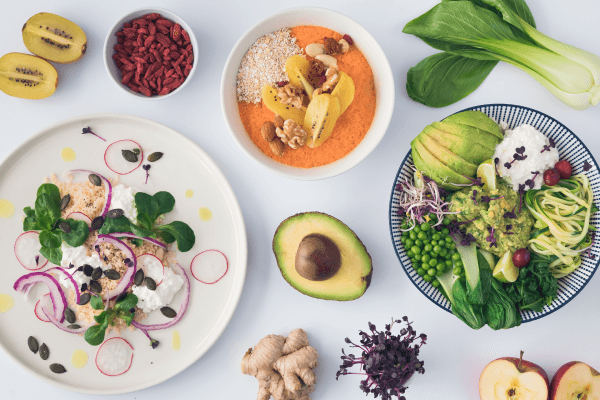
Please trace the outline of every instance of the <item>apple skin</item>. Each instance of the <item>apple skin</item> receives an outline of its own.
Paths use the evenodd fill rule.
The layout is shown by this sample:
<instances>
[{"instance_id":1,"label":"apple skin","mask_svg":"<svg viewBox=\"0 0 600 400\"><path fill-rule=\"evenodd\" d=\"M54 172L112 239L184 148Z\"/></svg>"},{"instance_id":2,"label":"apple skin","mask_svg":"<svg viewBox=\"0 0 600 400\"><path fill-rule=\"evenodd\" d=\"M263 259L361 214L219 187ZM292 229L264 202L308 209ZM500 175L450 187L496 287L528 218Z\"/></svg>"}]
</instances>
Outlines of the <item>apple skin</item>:
<instances>
[{"instance_id":1,"label":"apple skin","mask_svg":"<svg viewBox=\"0 0 600 400\"><path fill-rule=\"evenodd\" d=\"M550 400L555 400L557 395L557 390L560 382L567 371L573 366L578 364L582 364L587 366L590 370L592 376L596 376L600 375L600 372L599 372L587 364L583 362L577 361L572 361L565 364L559 368L553 377L550 388Z\"/></svg>"},{"instance_id":2,"label":"apple skin","mask_svg":"<svg viewBox=\"0 0 600 400\"><path fill-rule=\"evenodd\" d=\"M527 372L531 371L539 373L544 379L548 387L550 386L550 382L547 374L543 368L536 364L526 360L521 360L521 366L522 372ZM518 368L520 360L519 358L511 357L504 357L497 360L505 360L510 362L514 364Z\"/></svg>"}]
</instances>

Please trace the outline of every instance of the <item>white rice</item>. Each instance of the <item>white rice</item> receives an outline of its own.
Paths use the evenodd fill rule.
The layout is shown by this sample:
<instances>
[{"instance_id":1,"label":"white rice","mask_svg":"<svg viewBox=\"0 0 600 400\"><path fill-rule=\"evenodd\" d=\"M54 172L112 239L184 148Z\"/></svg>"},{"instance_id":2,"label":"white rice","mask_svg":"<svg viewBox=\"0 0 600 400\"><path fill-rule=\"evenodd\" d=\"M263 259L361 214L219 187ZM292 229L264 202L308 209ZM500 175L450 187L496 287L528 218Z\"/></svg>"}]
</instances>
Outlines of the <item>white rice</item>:
<instances>
[{"instance_id":1,"label":"white rice","mask_svg":"<svg viewBox=\"0 0 600 400\"><path fill-rule=\"evenodd\" d=\"M506 130L504 139L495 149L494 160L499 159L496 166L499 175L507 181L517 192L519 188L519 184L525 184L526 181L535 177L533 189L540 189L543 182L543 175L545 171L553 167L559 160L559 156L557 148L552 148L548 151L543 151L545 146L549 146L549 142L548 138L531 125L525 124L517 127L512 130ZM527 157L525 160L512 162L517 148L525 147L524 153ZM505 168L504 164L513 162L509 168ZM526 190L532 189L527 185ZM536 177L535 172L539 172Z\"/></svg>"}]
</instances>

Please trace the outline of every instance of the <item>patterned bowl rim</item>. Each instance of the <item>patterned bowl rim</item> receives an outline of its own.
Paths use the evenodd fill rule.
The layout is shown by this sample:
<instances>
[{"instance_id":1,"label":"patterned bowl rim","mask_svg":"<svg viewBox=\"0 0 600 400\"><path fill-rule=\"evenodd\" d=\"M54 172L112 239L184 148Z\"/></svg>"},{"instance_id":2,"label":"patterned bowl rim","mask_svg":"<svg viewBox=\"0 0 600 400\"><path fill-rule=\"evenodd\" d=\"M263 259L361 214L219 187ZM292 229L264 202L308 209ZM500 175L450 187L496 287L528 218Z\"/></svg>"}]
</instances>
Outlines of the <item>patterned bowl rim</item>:
<instances>
[{"instance_id":1,"label":"patterned bowl rim","mask_svg":"<svg viewBox=\"0 0 600 400\"><path fill-rule=\"evenodd\" d=\"M402 261L398 248L394 240L394 233L392 221L392 212L395 189L397 184L398 179L407 160L411 154L411 150L409 150L401 163L395 176L390 197L388 215L389 221L390 237L397 257L407 277L410 281L424 296L441 309L452 314L451 310L447 309L435 301L427 294L423 290L409 275L407 267ZM597 171L600 172L599 166L590 150L585 144L573 131L556 119L544 113L529 107L511 104L499 103L492 103L465 108L450 115L462 112L482 109L488 107L501 107L514 108L532 112L546 118L565 130L569 134L580 144L587 153ZM589 276L576 291L567 298L565 302L553 309L541 312L530 312L535 314L535 317L523 321L523 323L531 322L551 314L557 311L566 305L572 300L585 288L599 268L600 262L600 256L595 265Z\"/></svg>"}]
</instances>

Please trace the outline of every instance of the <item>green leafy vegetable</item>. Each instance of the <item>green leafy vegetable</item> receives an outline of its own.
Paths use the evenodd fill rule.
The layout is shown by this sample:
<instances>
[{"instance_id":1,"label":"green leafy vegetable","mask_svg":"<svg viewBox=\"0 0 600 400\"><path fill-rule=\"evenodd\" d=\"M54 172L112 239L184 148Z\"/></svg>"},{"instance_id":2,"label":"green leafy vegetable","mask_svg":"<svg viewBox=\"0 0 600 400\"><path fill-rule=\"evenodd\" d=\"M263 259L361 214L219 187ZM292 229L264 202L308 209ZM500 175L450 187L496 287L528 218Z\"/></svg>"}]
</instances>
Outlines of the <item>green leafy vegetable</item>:
<instances>
[{"instance_id":1,"label":"green leafy vegetable","mask_svg":"<svg viewBox=\"0 0 600 400\"><path fill-rule=\"evenodd\" d=\"M115 310L122 311L128 311L132 308L136 306L138 302L138 298L135 294L129 293L124 299L118 302L115 306Z\"/></svg>"},{"instance_id":2,"label":"green leafy vegetable","mask_svg":"<svg viewBox=\"0 0 600 400\"><path fill-rule=\"evenodd\" d=\"M600 102L600 57L557 41L537 31L531 13L524 0L481 0L461 1L445 0L426 13L408 23L402 31L415 35L434 48L447 52L451 55L433 55L410 70L407 82L407 91L410 97L429 106L438 107L450 104L463 98L474 90L485 78L498 61L505 61L528 73L562 101L574 109L582 110ZM473 72L476 67L483 68L477 73ZM467 62L464 58L476 60Z\"/></svg>"},{"instance_id":3,"label":"green leafy vegetable","mask_svg":"<svg viewBox=\"0 0 600 400\"><path fill-rule=\"evenodd\" d=\"M69 245L73 247L78 247L84 244L87 239L89 235L89 228L86 222L79 220L69 219L65 220L69 225L71 227L71 231L68 233L61 231L62 235L62 239Z\"/></svg>"},{"instance_id":4,"label":"green leafy vegetable","mask_svg":"<svg viewBox=\"0 0 600 400\"><path fill-rule=\"evenodd\" d=\"M35 207L35 215L37 220L40 227L47 230L51 230L53 227L55 222L61 217L61 213L59 207L59 203L56 203L51 197L51 196L45 193L43 193L36 198Z\"/></svg>"},{"instance_id":5,"label":"green leafy vegetable","mask_svg":"<svg viewBox=\"0 0 600 400\"><path fill-rule=\"evenodd\" d=\"M62 257L62 251L60 247L56 248L52 248L42 247L40 249L40 254L43 256L52 263L56 265L61 265Z\"/></svg>"},{"instance_id":6,"label":"green leafy vegetable","mask_svg":"<svg viewBox=\"0 0 600 400\"><path fill-rule=\"evenodd\" d=\"M44 231L40 232L39 239L41 246L47 248L52 249L60 247L62 242L60 231L42 230Z\"/></svg>"},{"instance_id":7,"label":"green leafy vegetable","mask_svg":"<svg viewBox=\"0 0 600 400\"><path fill-rule=\"evenodd\" d=\"M105 316L104 316L102 324L93 325L87 329L84 335L85 340L91 345L94 346L100 345L104 340L106 328L108 327L108 323ZM103 312L101 315L106 314ZM97 319L97 317L94 318Z\"/></svg>"},{"instance_id":8,"label":"green leafy vegetable","mask_svg":"<svg viewBox=\"0 0 600 400\"><path fill-rule=\"evenodd\" d=\"M36 197L40 197L42 194L46 194L50 197L51 201L58 205L59 204L60 204L61 199L60 192L59 188L55 185L50 183L45 183L40 186L37 191Z\"/></svg>"},{"instance_id":9,"label":"green leafy vegetable","mask_svg":"<svg viewBox=\"0 0 600 400\"><path fill-rule=\"evenodd\" d=\"M542 312L544 305L550 305L557 296L558 290L558 285L557 280L550 271L549 266L558 259L556 256L544 256L531 252L531 262L525 267L520 269L519 278L516 282L504 285L506 291L508 295L518 306L522 310L530 310L538 312Z\"/></svg>"},{"instance_id":10,"label":"green leafy vegetable","mask_svg":"<svg viewBox=\"0 0 600 400\"><path fill-rule=\"evenodd\" d=\"M104 304L102 298L99 296L92 296L90 302L91 307L95 310L100 310L104 309Z\"/></svg>"},{"instance_id":11,"label":"green leafy vegetable","mask_svg":"<svg viewBox=\"0 0 600 400\"><path fill-rule=\"evenodd\" d=\"M116 319L122 319L129 327L136 313L129 311L137 305L138 299L135 295L130 293L125 296L125 298L117 302L115 306L104 311L100 314L94 317L97 324L90 327L86 330L84 337L87 342L91 345L96 346L100 344L104 341L105 333L109 325L114 326ZM96 310L99 310L105 308L101 298L97 296L93 296L90 302L91 306Z\"/></svg>"},{"instance_id":12,"label":"green leafy vegetable","mask_svg":"<svg viewBox=\"0 0 600 400\"><path fill-rule=\"evenodd\" d=\"M186 252L190 250L193 246L195 242L195 235L192 229L188 225L183 222L179 221L174 221L169 224L156 227L157 230L164 232L166 232L171 235L175 238L177 242L178 250L182 252Z\"/></svg>"}]
</instances>

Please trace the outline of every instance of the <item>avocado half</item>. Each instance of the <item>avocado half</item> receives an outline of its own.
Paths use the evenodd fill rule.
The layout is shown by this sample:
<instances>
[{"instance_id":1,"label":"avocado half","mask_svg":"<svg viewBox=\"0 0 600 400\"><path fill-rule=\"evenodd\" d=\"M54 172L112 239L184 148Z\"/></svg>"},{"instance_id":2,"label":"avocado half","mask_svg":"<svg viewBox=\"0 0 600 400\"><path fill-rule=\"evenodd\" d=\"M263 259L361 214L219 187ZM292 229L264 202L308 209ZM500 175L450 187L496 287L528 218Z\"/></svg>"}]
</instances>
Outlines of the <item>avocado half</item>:
<instances>
[{"instance_id":1,"label":"avocado half","mask_svg":"<svg viewBox=\"0 0 600 400\"><path fill-rule=\"evenodd\" d=\"M306 212L291 216L282 222L276 230L273 240L273 249L281 274L290 285L303 294L320 299L343 301L353 300L362 296L370 285L372 274L372 260L363 243L349 227L339 220L327 214L316 212ZM335 274L326 280L315 281L304 278L296 270L295 263L297 250L304 237L313 234L318 234L328 237L339 249L341 256L341 266Z\"/></svg>"}]
</instances>

